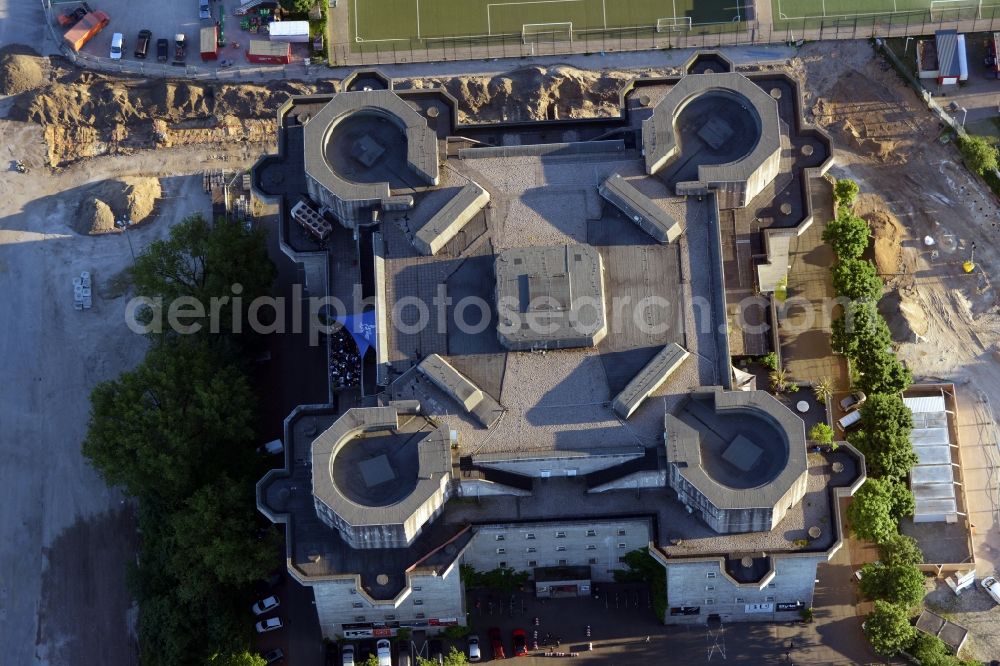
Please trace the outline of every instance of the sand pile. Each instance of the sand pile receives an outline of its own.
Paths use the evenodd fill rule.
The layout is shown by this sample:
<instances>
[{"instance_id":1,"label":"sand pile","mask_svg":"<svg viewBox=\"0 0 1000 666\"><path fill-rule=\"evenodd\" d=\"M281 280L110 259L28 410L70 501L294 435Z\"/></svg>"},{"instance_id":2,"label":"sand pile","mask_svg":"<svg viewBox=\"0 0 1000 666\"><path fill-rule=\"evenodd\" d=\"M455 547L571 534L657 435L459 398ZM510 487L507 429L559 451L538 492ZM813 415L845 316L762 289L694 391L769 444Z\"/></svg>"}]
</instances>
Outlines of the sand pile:
<instances>
[{"instance_id":1,"label":"sand pile","mask_svg":"<svg viewBox=\"0 0 1000 666\"><path fill-rule=\"evenodd\" d=\"M40 87L44 82L45 77L44 72L45 61L41 58L30 55L7 53L0 57L0 95L16 95Z\"/></svg>"},{"instance_id":2,"label":"sand pile","mask_svg":"<svg viewBox=\"0 0 1000 666\"><path fill-rule=\"evenodd\" d=\"M128 219L134 224L139 224L148 219L154 211L157 201L163 195L159 179L147 177L125 177L120 179L100 181L85 188L83 194L76 218L78 222L77 231L84 234L99 234L116 232L115 220Z\"/></svg>"},{"instance_id":3,"label":"sand pile","mask_svg":"<svg viewBox=\"0 0 1000 666\"><path fill-rule=\"evenodd\" d=\"M593 72L560 65L551 67L532 66L495 76L458 77L446 79L431 78L414 80L398 84L398 88L415 88L419 89L443 87L458 100L460 122L509 121L540 120L554 117L565 118L618 116L619 110L618 92L624 83L635 75L616 72Z\"/></svg>"},{"instance_id":4,"label":"sand pile","mask_svg":"<svg viewBox=\"0 0 1000 666\"><path fill-rule=\"evenodd\" d=\"M878 308L886 320L893 340L899 342L915 342L917 336L926 336L928 329L928 320L926 312L918 300L897 291L890 291L880 300Z\"/></svg>"}]
</instances>

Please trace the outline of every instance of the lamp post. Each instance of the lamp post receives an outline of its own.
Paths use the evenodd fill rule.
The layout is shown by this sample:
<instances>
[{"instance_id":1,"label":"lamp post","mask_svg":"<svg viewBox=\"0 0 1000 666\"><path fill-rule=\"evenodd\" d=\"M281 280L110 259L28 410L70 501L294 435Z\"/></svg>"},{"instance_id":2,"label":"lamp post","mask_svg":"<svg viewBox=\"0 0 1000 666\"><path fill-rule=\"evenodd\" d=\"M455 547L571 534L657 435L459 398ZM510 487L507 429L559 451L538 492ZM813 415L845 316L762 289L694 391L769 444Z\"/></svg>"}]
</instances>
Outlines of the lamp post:
<instances>
[{"instance_id":1,"label":"lamp post","mask_svg":"<svg viewBox=\"0 0 1000 666\"><path fill-rule=\"evenodd\" d=\"M121 220L115 220L115 227L122 229L125 236L128 242L133 263L134 265L136 261L133 246L127 230L132 222L126 218Z\"/></svg>"}]
</instances>

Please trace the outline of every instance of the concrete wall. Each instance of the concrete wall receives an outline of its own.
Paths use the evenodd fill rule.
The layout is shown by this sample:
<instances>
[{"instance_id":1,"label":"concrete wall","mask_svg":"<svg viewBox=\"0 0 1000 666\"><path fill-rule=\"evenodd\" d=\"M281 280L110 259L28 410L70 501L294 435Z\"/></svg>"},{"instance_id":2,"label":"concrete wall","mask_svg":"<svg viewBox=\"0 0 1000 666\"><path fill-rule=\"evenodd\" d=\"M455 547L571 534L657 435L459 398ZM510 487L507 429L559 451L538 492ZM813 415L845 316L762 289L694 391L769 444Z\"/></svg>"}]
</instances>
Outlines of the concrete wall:
<instances>
[{"instance_id":1,"label":"concrete wall","mask_svg":"<svg viewBox=\"0 0 1000 666\"><path fill-rule=\"evenodd\" d=\"M595 487L588 490L589 493L597 493L612 490L665 487L667 484L665 468L657 470L649 470L632 473L610 482Z\"/></svg>"},{"instance_id":2,"label":"concrete wall","mask_svg":"<svg viewBox=\"0 0 1000 666\"><path fill-rule=\"evenodd\" d=\"M718 560L694 561L670 561L667 567L667 592L668 606L666 624L704 624L711 614L718 614L724 622L755 621L785 621L797 619L800 612L796 609L777 612L777 604L802 602L803 607L812 607L817 563L827 560L825 554L819 554L814 557L792 556L784 557L776 556L774 561L775 577L760 590L757 584L739 585L723 571ZM695 615L671 615L671 608L697 607L701 610ZM753 609L752 604L760 605Z\"/></svg>"},{"instance_id":3,"label":"concrete wall","mask_svg":"<svg viewBox=\"0 0 1000 666\"><path fill-rule=\"evenodd\" d=\"M489 481L482 479L461 479L457 489L459 494L464 497L472 498L492 496L514 496L527 497L532 495L531 490L524 490Z\"/></svg>"},{"instance_id":4,"label":"concrete wall","mask_svg":"<svg viewBox=\"0 0 1000 666\"><path fill-rule=\"evenodd\" d=\"M670 485L677 492L678 500L693 509L696 515L715 531L721 534L729 533L770 531L774 524L772 507L723 510L715 506L696 488L683 477L677 467L671 463L668 469L670 477Z\"/></svg>"},{"instance_id":5,"label":"concrete wall","mask_svg":"<svg viewBox=\"0 0 1000 666\"><path fill-rule=\"evenodd\" d=\"M461 624L465 624L464 595L457 562L441 577L430 574L411 574L410 585L395 601L374 602L358 588L359 580L355 577L346 577L336 580L318 581L310 585L314 590L316 608L323 636L332 639L344 632L343 624L399 622L403 624L419 625L431 619L457 618ZM433 631L430 627L416 627Z\"/></svg>"},{"instance_id":6,"label":"concrete wall","mask_svg":"<svg viewBox=\"0 0 1000 666\"><path fill-rule=\"evenodd\" d=\"M502 565L520 571L530 571L535 567L559 566L564 559L566 566L590 566L593 581L612 581L614 570L624 568L618 559L630 551L647 547L652 538L652 529L649 521L642 519L577 523L512 524L480 526L465 553L463 561L481 571L491 570Z\"/></svg>"},{"instance_id":7,"label":"concrete wall","mask_svg":"<svg viewBox=\"0 0 1000 666\"><path fill-rule=\"evenodd\" d=\"M474 461L478 466L506 471L530 477L541 478L543 470L547 470L552 477L577 475L581 476L627 462L643 456L643 450L637 450L620 453L598 454L579 456L549 456L490 460L486 457L475 456Z\"/></svg>"}]
</instances>

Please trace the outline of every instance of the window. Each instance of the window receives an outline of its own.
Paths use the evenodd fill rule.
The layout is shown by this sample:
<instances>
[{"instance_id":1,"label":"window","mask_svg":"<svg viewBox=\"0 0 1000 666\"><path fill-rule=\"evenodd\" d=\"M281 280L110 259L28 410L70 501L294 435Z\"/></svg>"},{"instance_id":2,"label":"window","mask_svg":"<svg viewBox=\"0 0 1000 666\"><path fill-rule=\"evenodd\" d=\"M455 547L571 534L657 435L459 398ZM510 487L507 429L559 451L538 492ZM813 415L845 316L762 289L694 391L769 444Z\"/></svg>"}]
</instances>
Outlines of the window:
<instances>
[{"instance_id":1,"label":"window","mask_svg":"<svg viewBox=\"0 0 1000 666\"><path fill-rule=\"evenodd\" d=\"M353 602L352 607L355 608L363 608L363 604L360 602Z\"/></svg>"},{"instance_id":2,"label":"window","mask_svg":"<svg viewBox=\"0 0 1000 666\"><path fill-rule=\"evenodd\" d=\"M417 613L416 616L417 619L423 619L425 618L425 614L423 613Z\"/></svg>"},{"instance_id":3,"label":"window","mask_svg":"<svg viewBox=\"0 0 1000 666\"><path fill-rule=\"evenodd\" d=\"M768 585L769 588L774 588L776 587L776 583L773 582Z\"/></svg>"},{"instance_id":4,"label":"window","mask_svg":"<svg viewBox=\"0 0 1000 666\"><path fill-rule=\"evenodd\" d=\"M715 591L715 586L711 586L710 584L710 586L706 586L706 591Z\"/></svg>"},{"instance_id":5,"label":"window","mask_svg":"<svg viewBox=\"0 0 1000 666\"><path fill-rule=\"evenodd\" d=\"M589 558L588 560L588 564L592 565L596 565L597 563L597 559L595 558Z\"/></svg>"},{"instance_id":6,"label":"window","mask_svg":"<svg viewBox=\"0 0 1000 666\"><path fill-rule=\"evenodd\" d=\"M384 616L387 621L394 621L396 618L396 616L391 614L389 614Z\"/></svg>"},{"instance_id":7,"label":"window","mask_svg":"<svg viewBox=\"0 0 1000 666\"><path fill-rule=\"evenodd\" d=\"M412 586L412 590L415 592L419 592L422 591L422 587L420 586Z\"/></svg>"},{"instance_id":8,"label":"window","mask_svg":"<svg viewBox=\"0 0 1000 666\"><path fill-rule=\"evenodd\" d=\"M618 529L617 532L617 536L625 536L626 534L626 530L624 529Z\"/></svg>"},{"instance_id":9,"label":"window","mask_svg":"<svg viewBox=\"0 0 1000 666\"><path fill-rule=\"evenodd\" d=\"M561 566L566 566L567 564L567 560L563 559L562 559L558 561L558 565Z\"/></svg>"},{"instance_id":10,"label":"window","mask_svg":"<svg viewBox=\"0 0 1000 666\"><path fill-rule=\"evenodd\" d=\"M592 544L586 546L586 550L596 550L597 548L597 546Z\"/></svg>"},{"instance_id":11,"label":"window","mask_svg":"<svg viewBox=\"0 0 1000 666\"><path fill-rule=\"evenodd\" d=\"M775 598L774 596L767 596L766 598L766 602L774 602Z\"/></svg>"},{"instance_id":12,"label":"window","mask_svg":"<svg viewBox=\"0 0 1000 666\"><path fill-rule=\"evenodd\" d=\"M595 537L596 535L596 530L592 529L588 529L586 533L586 536L591 537Z\"/></svg>"},{"instance_id":13,"label":"window","mask_svg":"<svg viewBox=\"0 0 1000 666\"><path fill-rule=\"evenodd\" d=\"M528 566L531 567L536 567L537 565L537 561L535 560L529 560L528 562Z\"/></svg>"},{"instance_id":14,"label":"window","mask_svg":"<svg viewBox=\"0 0 1000 666\"><path fill-rule=\"evenodd\" d=\"M505 561L500 561L498 564L498 568L504 569L507 568L507 562Z\"/></svg>"},{"instance_id":15,"label":"window","mask_svg":"<svg viewBox=\"0 0 1000 666\"><path fill-rule=\"evenodd\" d=\"M555 537L558 538L565 538L566 534L564 531L556 531L555 533Z\"/></svg>"},{"instance_id":16,"label":"window","mask_svg":"<svg viewBox=\"0 0 1000 666\"><path fill-rule=\"evenodd\" d=\"M424 604L423 600L419 599L414 599L413 602L414 606L420 606Z\"/></svg>"},{"instance_id":17,"label":"window","mask_svg":"<svg viewBox=\"0 0 1000 666\"><path fill-rule=\"evenodd\" d=\"M365 620L365 616L361 615L354 617L355 622L364 622Z\"/></svg>"},{"instance_id":18,"label":"window","mask_svg":"<svg viewBox=\"0 0 1000 666\"><path fill-rule=\"evenodd\" d=\"M537 552L537 549L534 547L528 547L526 550L527 553L533 553Z\"/></svg>"},{"instance_id":19,"label":"window","mask_svg":"<svg viewBox=\"0 0 1000 666\"><path fill-rule=\"evenodd\" d=\"M566 547L564 546L557 546L556 549L557 552L562 552L566 551Z\"/></svg>"},{"instance_id":20,"label":"window","mask_svg":"<svg viewBox=\"0 0 1000 666\"><path fill-rule=\"evenodd\" d=\"M495 540L498 541L502 541L505 539L505 535L501 534L497 534L495 537Z\"/></svg>"},{"instance_id":21,"label":"window","mask_svg":"<svg viewBox=\"0 0 1000 666\"><path fill-rule=\"evenodd\" d=\"M621 549L625 549L627 546L627 544L622 542L618 543L618 548Z\"/></svg>"},{"instance_id":22,"label":"window","mask_svg":"<svg viewBox=\"0 0 1000 666\"><path fill-rule=\"evenodd\" d=\"M496 551L497 554L505 554L505 548L497 548Z\"/></svg>"},{"instance_id":23,"label":"window","mask_svg":"<svg viewBox=\"0 0 1000 666\"><path fill-rule=\"evenodd\" d=\"M350 591L350 594L355 595L353 594L357 594L357 590L356 588L352 588Z\"/></svg>"},{"instance_id":24,"label":"window","mask_svg":"<svg viewBox=\"0 0 1000 666\"><path fill-rule=\"evenodd\" d=\"M740 604L741 604L745 603L745 599L740 597L736 597L735 599L735 603Z\"/></svg>"},{"instance_id":25,"label":"window","mask_svg":"<svg viewBox=\"0 0 1000 666\"><path fill-rule=\"evenodd\" d=\"M621 563L625 563L626 559L624 556L620 556L619 558L618 556L618 562Z\"/></svg>"},{"instance_id":26,"label":"window","mask_svg":"<svg viewBox=\"0 0 1000 666\"><path fill-rule=\"evenodd\" d=\"M533 540L536 538L534 533L527 533L526 535L526 539L529 540Z\"/></svg>"},{"instance_id":27,"label":"window","mask_svg":"<svg viewBox=\"0 0 1000 666\"><path fill-rule=\"evenodd\" d=\"M717 578L716 577L716 572L709 572L706 574L706 578L711 579Z\"/></svg>"},{"instance_id":28,"label":"window","mask_svg":"<svg viewBox=\"0 0 1000 666\"><path fill-rule=\"evenodd\" d=\"M713 605L715 602L715 600L710 598L706 598L708 599L705 599L705 605Z\"/></svg>"}]
</instances>

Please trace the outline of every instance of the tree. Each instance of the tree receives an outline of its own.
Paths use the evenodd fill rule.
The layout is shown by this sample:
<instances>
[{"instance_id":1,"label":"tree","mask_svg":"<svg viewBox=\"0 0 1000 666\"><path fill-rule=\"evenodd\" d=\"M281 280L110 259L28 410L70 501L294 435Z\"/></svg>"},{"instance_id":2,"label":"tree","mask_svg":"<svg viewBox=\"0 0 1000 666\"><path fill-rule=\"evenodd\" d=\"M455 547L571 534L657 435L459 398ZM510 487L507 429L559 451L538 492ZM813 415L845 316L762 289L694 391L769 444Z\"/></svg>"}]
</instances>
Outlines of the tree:
<instances>
[{"instance_id":1,"label":"tree","mask_svg":"<svg viewBox=\"0 0 1000 666\"><path fill-rule=\"evenodd\" d=\"M444 657L444 666L460 666L468 663L465 653L452 646L449 651Z\"/></svg>"},{"instance_id":2,"label":"tree","mask_svg":"<svg viewBox=\"0 0 1000 666\"><path fill-rule=\"evenodd\" d=\"M361 662L361 666L379 666L378 657L374 654L369 654L365 661ZM430 663L433 664L430 660L426 660ZM419 665L419 658L418 663Z\"/></svg>"},{"instance_id":3,"label":"tree","mask_svg":"<svg viewBox=\"0 0 1000 666\"><path fill-rule=\"evenodd\" d=\"M874 611L866 618L865 631L873 647L877 653L887 656L894 656L911 644L917 631L910 625L907 609L878 599L874 604Z\"/></svg>"},{"instance_id":4,"label":"tree","mask_svg":"<svg viewBox=\"0 0 1000 666\"><path fill-rule=\"evenodd\" d=\"M196 599L204 595L206 589L217 587L235 589L265 578L272 566L280 544L276 533L270 531L271 539L258 540L255 535L256 513L251 499L254 493L252 484L236 482L224 474L214 482L201 488L183 503L183 507L169 518L169 527L172 533L169 570L178 582L178 594L184 599Z\"/></svg>"},{"instance_id":5,"label":"tree","mask_svg":"<svg viewBox=\"0 0 1000 666\"><path fill-rule=\"evenodd\" d=\"M851 524L851 529L858 537L881 544L897 533L898 520L904 516L913 514L914 505L913 495L906 486L889 480L869 477L855 495L847 511L847 516Z\"/></svg>"},{"instance_id":6,"label":"tree","mask_svg":"<svg viewBox=\"0 0 1000 666\"><path fill-rule=\"evenodd\" d=\"M845 213L837 216L836 220L830 221L823 233L823 240L830 244L839 259L859 259L867 248L869 241L870 230L867 221L862 218Z\"/></svg>"},{"instance_id":7,"label":"tree","mask_svg":"<svg viewBox=\"0 0 1000 666\"><path fill-rule=\"evenodd\" d=\"M891 351L870 349L858 354L855 360L856 368L860 376L856 386L869 393L898 393L907 389L912 382L912 373Z\"/></svg>"},{"instance_id":8,"label":"tree","mask_svg":"<svg viewBox=\"0 0 1000 666\"><path fill-rule=\"evenodd\" d=\"M184 319L183 324L202 323L202 332L211 332L210 317L213 299L219 299L218 332L233 332L233 298L238 292L241 310L237 319L242 330L247 310L254 299L267 294L276 276L276 268L268 257L264 233L261 229L249 230L239 222L221 219L212 225L199 215L192 215L172 228L168 239L155 241L136 259L131 275L138 295L162 300L162 305L148 315L165 322L163 310L182 297L192 298L204 308L204 316Z\"/></svg>"},{"instance_id":9,"label":"tree","mask_svg":"<svg viewBox=\"0 0 1000 666\"><path fill-rule=\"evenodd\" d=\"M650 587L650 597L653 610L659 620L664 621L667 608L666 587L666 571L661 563L652 557L647 548L629 551L624 557L625 570L616 570L613 575L616 582L638 582L647 583Z\"/></svg>"},{"instance_id":10,"label":"tree","mask_svg":"<svg viewBox=\"0 0 1000 666\"><path fill-rule=\"evenodd\" d=\"M924 557L916 541L911 537L901 534L895 534L879 545L880 561L887 566L918 565L923 563Z\"/></svg>"},{"instance_id":11,"label":"tree","mask_svg":"<svg viewBox=\"0 0 1000 666\"><path fill-rule=\"evenodd\" d=\"M882 295L884 287L882 280L877 274L875 266L869 261L858 259L842 258L834 265L832 272L833 286L837 294L855 300L870 300L877 301Z\"/></svg>"},{"instance_id":12,"label":"tree","mask_svg":"<svg viewBox=\"0 0 1000 666\"><path fill-rule=\"evenodd\" d=\"M860 190L859 186L853 180L847 179L838 179L835 184L834 188L834 192L838 205L843 206L849 206L853 204Z\"/></svg>"},{"instance_id":13,"label":"tree","mask_svg":"<svg viewBox=\"0 0 1000 666\"><path fill-rule=\"evenodd\" d=\"M864 454L867 468L870 475L876 477L905 478L917 460L910 439L912 428L912 413L898 393L875 393L870 395L861 409L861 426L859 430L849 435L847 439Z\"/></svg>"},{"instance_id":14,"label":"tree","mask_svg":"<svg viewBox=\"0 0 1000 666\"><path fill-rule=\"evenodd\" d=\"M879 599L908 608L913 608L921 602L926 592L924 574L913 565L886 565L882 563L869 563L862 567L862 577L860 581L860 588L865 597L874 600Z\"/></svg>"},{"instance_id":15,"label":"tree","mask_svg":"<svg viewBox=\"0 0 1000 666\"><path fill-rule=\"evenodd\" d=\"M316 4L316 0L280 0L280 6L287 11L294 14L305 14Z\"/></svg>"},{"instance_id":16,"label":"tree","mask_svg":"<svg viewBox=\"0 0 1000 666\"><path fill-rule=\"evenodd\" d=\"M969 135L958 136L957 146L967 167L972 171L982 176L998 168L998 155L997 150L985 137Z\"/></svg>"},{"instance_id":17,"label":"tree","mask_svg":"<svg viewBox=\"0 0 1000 666\"><path fill-rule=\"evenodd\" d=\"M825 405L827 401L832 395L835 387L832 378L825 376L816 381L813 385L814 396L818 402Z\"/></svg>"},{"instance_id":18,"label":"tree","mask_svg":"<svg viewBox=\"0 0 1000 666\"><path fill-rule=\"evenodd\" d=\"M460 568L460 575L467 587L478 587L491 589L504 593L511 593L523 587L527 582L529 578L528 572L518 572L511 568L498 568L484 572L479 572L470 565L462 564Z\"/></svg>"},{"instance_id":19,"label":"tree","mask_svg":"<svg viewBox=\"0 0 1000 666\"><path fill-rule=\"evenodd\" d=\"M235 653L215 654L209 660L210 666L268 666L266 661L261 655L245 651Z\"/></svg>"},{"instance_id":20,"label":"tree","mask_svg":"<svg viewBox=\"0 0 1000 666\"><path fill-rule=\"evenodd\" d=\"M891 343L891 335L885 321L879 313L875 303L870 301L861 301L845 305L843 316L832 321L831 344L834 350L847 356L852 359L858 358L862 352L867 353L888 349Z\"/></svg>"},{"instance_id":21,"label":"tree","mask_svg":"<svg viewBox=\"0 0 1000 666\"><path fill-rule=\"evenodd\" d=\"M809 431L808 438L816 443L828 445L832 443L833 439L833 430L825 423L820 422L815 424Z\"/></svg>"},{"instance_id":22,"label":"tree","mask_svg":"<svg viewBox=\"0 0 1000 666\"><path fill-rule=\"evenodd\" d=\"M249 444L254 437L255 400L245 375L233 364L220 357L203 338L185 337L159 341L152 346L143 362L134 370L95 387L91 395L91 417L83 447L84 454L110 485L122 485L128 494L167 503L179 502L213 479L217 470L249 464Z\"/></svg>"}]
</instances>

